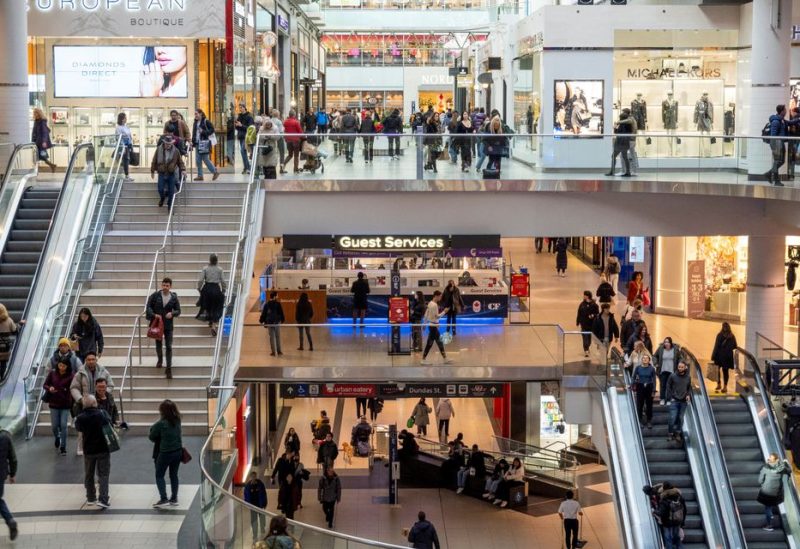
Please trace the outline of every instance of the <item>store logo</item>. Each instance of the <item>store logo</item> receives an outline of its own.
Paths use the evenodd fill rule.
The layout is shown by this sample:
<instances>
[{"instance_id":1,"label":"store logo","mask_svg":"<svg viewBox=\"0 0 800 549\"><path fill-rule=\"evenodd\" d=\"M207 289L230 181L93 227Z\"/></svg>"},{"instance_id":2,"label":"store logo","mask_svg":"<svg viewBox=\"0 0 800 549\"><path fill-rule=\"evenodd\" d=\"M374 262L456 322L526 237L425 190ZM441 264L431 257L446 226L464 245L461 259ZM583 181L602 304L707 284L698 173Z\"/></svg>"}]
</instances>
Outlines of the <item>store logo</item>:
<instances>
[{"instance_id":1,"label":"store logo","mask_svg":"<svg viewBox=\"0 0 800 549\"><path fill-rule=\"evenodd\" d=\"M412 250L419 249L442 249L445 245L445 241L444 237L426 236L405 237L391 236L368 236L364 237L338 236L335 239L335 244L338 249L351 250L375 250L398 249Z\"/></svg>"},{"instance_id":2,"label":"store logo","mask_svg":"<svg viewBox=\"0 0 800 549\"><path fill-rule=\"evenodd\" d=\"M687 78L721 78L721 68L704 69L697 67L693 67L685 70L670 68L654 69L645 68L633 69L629 68L627 71L627 78L655 79L682 77Z\"/></svg>"},{"instance_id":3,"label":"store logo","mask_svg":"<svg viewBox=\"0 0 800 549\"><path fill-rule=\"evenodd\" d=\"M124 9L129 12L180 11L185 11L188 0L32 0L35 8L40 11L60 10L65 11L88 11L92 12L101 10Z\"/></svg>"}]
</instances>

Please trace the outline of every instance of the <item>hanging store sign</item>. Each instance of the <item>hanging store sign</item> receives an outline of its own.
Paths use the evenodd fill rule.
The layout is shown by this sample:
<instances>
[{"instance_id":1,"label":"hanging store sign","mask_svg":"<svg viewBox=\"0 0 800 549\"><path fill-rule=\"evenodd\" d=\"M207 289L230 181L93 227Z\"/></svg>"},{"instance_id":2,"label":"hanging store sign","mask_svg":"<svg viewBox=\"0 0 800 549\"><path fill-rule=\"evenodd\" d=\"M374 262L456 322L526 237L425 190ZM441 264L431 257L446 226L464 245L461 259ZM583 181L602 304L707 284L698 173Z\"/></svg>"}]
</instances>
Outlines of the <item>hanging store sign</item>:
<instances>
[{"instance_id":1,"label":"hanging store sign","mask_svg":"<svg viewBox=\"0 0 800 549\"><path fill-rule=\"evenodd\" d=\"M225 38L226 0L28 0L28 35L43 37L116 37Z\"/></svg>"},{"instance_id":2,"label":"hanging store sign","mask_svg":"<svg viewBox=\"0 0 800 549\"><path fill-rule=\"evenodd\" d=\"M286 383L280 384L280 398L356 397L417 398L422 396L430 397L489 398L503 396L503 383L449 383L427 384L416 383L376 384L350 384Z\"/></svg>"},{"instance_id":3,"label":"hanging store sign","mask_svg":"<svg viewBox=\"0 0 800 549\"><path fill-rule=\"evenodd\" d=\"M336 235L334 239L334 250L402 250L411 251L440 250L446 248L449 238L443 235L435 236L402 236L396 235L362 236Z\"/></svg>"},{"instance_id":4,"label":"hanging store sign","mask_svg":"<svg viewBox=\"0 0 800 549\"><path fill-rule=\"evenodd\" d=\"M279 29L285 33L289 34L289 23L288 19L284 17L280 14L278 14L277 17L277 25L278 29Z\"/></svg>"}]
</instances>

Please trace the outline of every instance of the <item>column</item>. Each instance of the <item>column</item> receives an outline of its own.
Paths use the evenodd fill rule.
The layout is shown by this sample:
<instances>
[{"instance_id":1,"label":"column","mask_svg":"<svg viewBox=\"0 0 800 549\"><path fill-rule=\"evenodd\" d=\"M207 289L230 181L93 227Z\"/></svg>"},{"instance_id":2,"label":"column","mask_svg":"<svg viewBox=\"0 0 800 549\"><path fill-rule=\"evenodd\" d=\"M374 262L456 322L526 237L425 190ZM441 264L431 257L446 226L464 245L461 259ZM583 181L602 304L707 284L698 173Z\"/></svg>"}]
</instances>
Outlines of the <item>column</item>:
<instances>
[{"instance_id":1,"label":"column","mask_svg":"<svg viewBox=\"0 0 800 549\"><path fill-rule=\"evenodd\" d=\"M4 54L0 56L0 142L23 143L30 141L29 118L27 47L27 9L25 0L1 0L0 5L0 45Z\"/></svg>"},{"instance_id":2,"label":"column","mask_svg":"<svg viewBox=\"0 0 800 549\"><path fill-rule=\"evenodd\" d=\"M744 343L746 350L756 353L756 332L760 333L778 344L783 346L783 333L785 282L785 236L750 236L748 240L748 262L746 308L746 342L739 342L740 346Z\"/></svg>"},{"instance_id":3,"label":"column","mask_svg":"<svg viewBox=\"0 0 800 549\"><path fill-rule=\"evenodd\" d=\"M736 133L746 133L753 136L758 136L770 116L775 113L776 104L787 104L789 99L790 55L792 16L792 0L753 0L752 5L752 46L749 63L751 78L749 93L749 108L748 125ZM764 180L764 174L771 168L772 159L770 147L757 139L749 139L747 145L748 174L749 179ZM773 28L776 17L772 10L780 6L779 27Z\"/></svg>"}]
</instances>

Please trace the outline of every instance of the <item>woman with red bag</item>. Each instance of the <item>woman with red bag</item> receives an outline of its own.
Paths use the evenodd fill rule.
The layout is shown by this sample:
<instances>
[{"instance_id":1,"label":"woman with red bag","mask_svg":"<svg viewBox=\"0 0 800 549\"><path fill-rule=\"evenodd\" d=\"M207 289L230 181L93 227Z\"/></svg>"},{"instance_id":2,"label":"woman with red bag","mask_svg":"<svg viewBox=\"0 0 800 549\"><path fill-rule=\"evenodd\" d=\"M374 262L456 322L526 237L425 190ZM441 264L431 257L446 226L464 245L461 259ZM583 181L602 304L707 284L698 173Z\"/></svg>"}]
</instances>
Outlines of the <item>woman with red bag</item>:
<instances>
[{"instance_id":1,"label":"woman with red bag","mask_svg":"<svg viewBox=\"0 0 800 549\"><path fill-rule=\"evenodd\" d=\"M650 306L649 292L649 288L645 288L643 284L643 272L639 271L634 271L632 280L628 283L627 296L627 303L633 306L633 302L637 299L641 300L644 306Z\"/></svg>"}]
</instances>

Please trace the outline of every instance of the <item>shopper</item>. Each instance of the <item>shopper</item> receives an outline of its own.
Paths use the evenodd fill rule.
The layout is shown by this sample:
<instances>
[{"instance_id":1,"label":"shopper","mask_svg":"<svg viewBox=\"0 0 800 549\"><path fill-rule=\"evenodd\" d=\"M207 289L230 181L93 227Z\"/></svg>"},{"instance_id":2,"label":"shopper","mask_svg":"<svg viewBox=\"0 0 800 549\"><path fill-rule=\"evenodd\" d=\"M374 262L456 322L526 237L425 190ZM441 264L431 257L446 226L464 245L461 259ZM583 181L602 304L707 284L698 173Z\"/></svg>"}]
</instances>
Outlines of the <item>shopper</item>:
<instances>
[{"instance_id":1,"label":"shopper","mask_svg":"<svg viewBox=\"0 0 800 549\"><path fill-rule=\"evenodd\" d=\"M294 453L299 455L301 445L299 437L294 428L290 427L285 438L284 443L285 451Z\"/></svg>"},{"instance_id":2,"label":"shopper","mask_svg":"<svg viewBox=\"0 0 800 549\"><path fill-rule=\"evenodd\" d=\"M629 338L625 345L625 349L631 349L635 346L636 342L641 342L644 346L648 353L652 354L652 341L649 334L647 326L644 322L638 323L638 325L634 333Z\"/></svg>"},{"instance_id":3,"label":"shopper","mask_svg":"<svg viewBox=\"0 0 800 549\"><path fill-rule=\"evenodd\" d=\"M438 420L438 433L440 442L445 443L449 437L449 430L450 420L455 417L455 413L453 405L449 398L441 398L436 407L436 416Z\"/></svg>"},{"instance_id":4,"label":"shopper","mask_svg":"<svg viewBox=\"0 0 800 549\"><path fill-rule=\"evenodd\" d=\"M323 466L324 470L328 468L333 467L334 463L338 456L338 448L336 443L333 439L333 435L329 431L326 435L323 442L319 446L317 454L317 463Z\"/></svg>"},{"instance_id":5,"label":"shopper","mask_svg":"<svg viewBox=\"0 0 800 549\"><path fill-rule=\"evenodd\" d=\"M361 120L358 132L361 136L363 141L363 152L365 164L373 162L374 150L374 143L376 131L376 122L374 118L372 109L368 109L365 113Z\"/></svg>"},{"instance_id":6,"label":"shopper","mask_svg":"<svg viewBox=\"0 0 800 549\"><path fill-rule=\"evenodd\" d=\"M604 302L601 306L600 314L596 317L593 323L592 330L595 336L607 346L613 343L619 336L619 328L617 323L611 310L610 304Z\"/></svg>"},{"instance_id":7,"label":"shopper","mask_svg":"<svg viewBox=\"0 0 800 549\"><path fill-rule=\"evenodd\" d=\"M0 430L0 514L8 526L10 540L13 541L18 537L18 526L3 497L4 493L4 486L7 479L10 484L15 484L18 465L18 463L11 435L7 430Z\"/></svg>"},{"instance_id":8,"label":"shopper","mask_svg":"<svg viewBox=\"0 0 800 549\"><path fill-rule=\"evenodd\" d=\"M627 369L632 376L634 369L641 365L645 356L650 356L649 352L645 347L644 342L637 340L633 344L631 353L627 353L625 363Z\"/></svg>"},{"instance_id":9,"label":"shopper","mask_svg":"<svg viewBox=\"0 0 800 549\"><path fill-rule=\"evenodd\" d=\"M283 143L283 140L272 118L265 118L260 130L262 136L261 140L258 144L256 161L262 168L263 175L264 179L271 180L277 179L278 167L280 163L278 143Z\"/></svg>"},{"instance_id":10,"label":"shopper","mask_svg":"<svg viewBox=\"0 0 800 549\"><path fill-rule=\"evenodd\" d=\"M226 113L227 113L226 122L226 133L225 158L227 163L234 167L236 133L235 118L235 110L232 103Z\"/></svg>"},{"instance_id":11,"label":"shopper","mask_svg":"<svg viewBox=\"0 0 800 549\"><path fill-rule=\"evenodd\" d=\"M318 500L322 506L328 528L333 528L335 505L341 501L341 480L335 472L333 467L329 467L325 472L323 477L319 479L318 492Z\"/></svg>"},{"instance_id":12,"label":"shopper","mask_svg":"<svg viewBox=\"0 0 800 549\"><path fill-rule=\"evenodd\" d=\"M97 408L97 402L94 396L90 394L83 398L82 405L83 411L75 418L75 429L83 435L84 459L84 484L86 491L86 504L106 508L110 507L109 492L109 481L111 466L110 452L104 433L104 425L110 425L111 421L105 412ZM97 496L95 481L95 474L97 474L99 486L99 500Z\"/></svg>"},{"instance_id":13,"label":"shopper","mask_svg":"<svg viewBox=\"0 0 800 549\"><path fill-rule=\"evenodd\" d=\"M410 318L412 338L412 348L413 352L422 352L423 348L422 335L422 324L425 314L427 306L425 300L423 292L417 291L411 306Z\"/></svg>"},{"instance_id":14,"label":"shopper","mask_svg":"<svg viewBox=\"0 0 800 549\"><path fill-rule=\"evenodd\" d=\"M275 291L270 291L268 301L264 304L259 321L260 324L268 329L268 333L271 351L269 356L282 356L280 332L280 324L285 323L285 318L281 303L278 300L278 293Z\"/></svg>"},{"instance_id":15,"label":"shopper","mask_svg":"<svg viewBox=\"0 0 800 549\"><path fill-rule=\"evenodd\" d=\"M658 518L660 519L661 529L665 549L680 549L682 546L681 535L681 531L685 523L687 512L686 503L679 489L675 487L669 482L664 482L663 484L658 507Z\"/></svg>"},{"instance_id":16,"label":"shopper","mask_svg":"<svg viewBox=\"0 0 800 549\"><path fill-rule=\"evenodd\" d=\"M130 160L133 149L133 141L131 129L127 125L127 118L126 113L120 112L117 117L117 125L115 131L115 135L120 141L120 157L125 177L123 182L129 182L134 181L129 175Z\"/></svg>"},{"instance_id":17,"label":"shopper","mask_svg":"<svg viewBox=\"0 0 800 549\"><path fill-rule=\"evenodd\" d=\"M357 117L353 114L352 110L347 110L341 118L340 125L340 132L347 135L342 138L342 142L344 146L345 160L348 164L353 162L353 156L355 140L356 139L355 134L358 133L360 124Z\"/></svg>"},{"instance_id":18,"label":"shopper","mask_svg":"<svg viewBox=\"0 0 800 549\"><path fill-rule=\"evenodd\" d=\"M758 481L760 486L757 501L763 505L765 509L765 522L762 529L766 531L774 531L773 524L774 509L784 502L784 476L790 478L792 474L792 468L787 460L781 461L779 455L775 453L771 453L759 473Z\"/></svg>"},{"instance_id":19,"label":"shopper","mask_svg":"<svg viewBox=\"0 0 800 549\"><path fill-rule=\"evenodd\" d=\"M483 152L490 158L486 169L495 170L499 178L502 158L509 156L509 138L504 134L504 130L501 118L495 115L488 124L487 131L488 135L482 139L481 145ZM481 161L479 157L479 166ZM541 245L538 250L541 251Z\"/></svg>"},{"instance_id":20,"label":"shopper","mask_svg":"<svg viewBox=\"0 0 800 549\"><path fill-rule=\"evenodd\" d=\"M407 536L407 541L413 544L412 547L415 549L441 549L440 544L436 530L432 523L427 521L425 512L421 510L418 514L418 521L414 523Z\"/></svg>"},{"instance_id":21,"label":"shopper","mask_svg":"<svg viewBox=\"0 0 800 549\"><path fill-rule=\"evenodd\" d=\"M81 361L85 360L87 353L94 352L100 359L104 349L104 339L102 330L99 324L92 314L89 308L84 307L80 311L77 319L72 327L70 339L78 344L77 354Z\"/></svg>"},{"instance_id":22,"label":"shopper","mask_svg":"<svg viewBox=\"0 0 800 549\"><path fill-rule=\"evenodd\" d=\"M86 358L86 363L81 366L75 374L70 384L70 392L73 402L73 415L77 415L83 406L83 400L88 396L94 395L97 379L105 379L112 391L114 386L111 376L107 370L97 362L97 358L94 353L88 352ZM84 455L82 434L79 431L77 439L77 456Z\"/></svg>"},{"instance_id":23,"label":"shopper","mask_svg":"<svg viewBox=\"0 0 800 549\"><path fill-rule=\"evenodd\" d=\"M370 422L375 423L379 414L382 412L384 405L384 399L375 397L368 398L367 407L370 413Z\"/></svg>"},{"instance_id":24,"label":"shopper","mask_svg":"<svg viewBox=\"0 0 800 549\"><path fill-rule=\"evenodd\" d=\"M597 298L600 305L605 303L612 304L614 300L613 299L616 295L612 285L608 281L607 275L605 273L601 273L600 278L600 283L596 291Z\"/></svg>"},{"instance_id":25,"label":"shopper","mask_svg":"<svg viewBox=\"0 0 800 549\"><path fill-rule=\"evenodd\" d=\"M172 278L164 277L161 283L161 290L151 294L148 299L146 309L146 319L152 323L156 316L161 317L163 324L163 345L166 349L166 369L165 374L167 379L172 379L172 346L174 330L174 321L181 313L180 303L177 294L171 291L172 285ZM156 368L161 368L164 363L164 356L162 352L162 339L156 339L155 343L157 358Z\"/></svg>"},{"instance_id":26,"label":"shopper","mask_svg":"<svg viewBox=\"0 0 800 549\"><path fill-rule=\"evenodd\" d=\"M287 533L288 526L287 517L278 515L272 518L270 522L268 535L265 540L266 545L266 549L295 549L299 544L295 545L295 539Z\"/></svg>"},{"instance_id":27,"label":"shopper","mask_svg":"<svg viewBox=\"0 0 800 549\"><path fill-rule=\"evenodd\" d=\"M456 131L459 135L458 142L459 151L461 155L461 168L462 172L468 172L472 159L472 141L471 137L475 130L470 119L469 113L466 110L462 115L461 121L458 124Z\"/></svg>"},{"instance_id":28,"label":"shopper","mask_svg":"<svg viewBox=\"0 0 800 549\"><path fill-rule=\"evenodd\" d=\"M49 409L52 432L55 440L55 447L63 457L67 455L66 449L68 433L67 426L73 403L70 388L74 375L68 360L59 360L57 369L49 371L43 386L43 401L45 396Z\"/></svg>"},{"instance_id":29,"label":"shopper","mask_svg":"<svg viewBox=\"0 0 800 549\"><path fill-rule=\"evenodd\" d=\"M729 322L723 322L721 330L717 335L711 357L712 362L718 367L717 382L716 391L726 393L729 379L729 372L734 366L734 352L738 347L735 335L732 332Z\"/></svg>"},{"instance_id":30,"label":"shopper","mask_svg":"<svg viewBox=\"0 0 800 549\"><path fill-rule=\"evenodd\" d=\"M445 308L446 312L446 331L454 336L456 335L456 326L457 316L465 307L465 305L460 291L454 280L450 279L442 294L442 304Z\"/></svg>"},{"instance_id":31,"label":"shopper","mask_svg":"<svg viewBox=\"0 0 800 549\"><path fill-rule=\"evenodd\" d=\"M361 325L363 326L368 306L368 296L370 293L370 287L367 278L363 272L359 272L357 275L357 280L352 283L351 292L353 296L353 306L352 313L354 326L356 323L356 319L358 318Z\"/></svg>"},{"instance_id":32,"label":"shopper","mask_svg":"<svg viewBox=\"0 0 800 549\"><path fill-rule=\"evenodd\" d=\"M271 475L271 482L274 486L277 477L278 487L278 501L277 508L282 511L291 518L294 512L292 493L292 483L294 479L294 465L293 460L294 456L294 452L287 450L276 462Z\"/></svg>"},{"instance_id":33,"label":"shopper","mask_svg":"<svg viewBox=\"0 0 800 549\"><path fill-rule=\"evenodd\" d=\"M400 153L401 140L400 136L403 132L403 122L398 109L394 109L390 115L383 121L383 133L387 135L388 139L388 154L391 160L399 159Z\"/></svg>"},{"instance_id":34,"label":"shopper","mask_svg":"<svg viewBox=\"0 0 800 549\"><path fill-rule=\"evenodd\" d=\"M631 116L631 111L628 107L621 110L620 118L614 126L613 148L610 171L605 174L607 176L615 176L616 160L617 156L621 156L624 170L622 177L631 177L631 169L630 160L628 156L631 140L635 138L635 122Z\"/></svg>"},{"instance_id":35,"label":"shopper","mask_svg":"<svg viewBox=\"0 0 800 549\"><path fill-rule=\"evenodd\" d=\"M215 130L213 126L206 116L203 110L197 109L194 116L194 121L191 140L196 153L197 176L193 181L203 181L203 164L205 164L213 175L212 180L216 181L219 176L219 171L213 163L210 157L212 152L213 146L216 142Z\"/></svg>"},{"instance_id":36,"label":"shopper","mask_svg":"<svg viewBox=\"0 0 800 549\"><path fill-rule=\"evenodd\" d=\"M567 264L568 264L567 251L568 246L565 238L559 237L555 243L556 263L557 275L564 277L566 276Z\"/></svg>"},{"instance_id":37,"label":"shopper","mask_svg":"<svg viewBox=\"0 0 800 549\"><path fill-rule=\"evenodd\" d=\"M173 198L179 183L179 173L185 171L185 165L178 149L175 145L174 138L170 135L165 135L157 147L152 159L151 166L151 179L158 173L158 190L160 198L159 207L163 206L166 200L169 212L172 208Z\"/></svg>"},{"instance_id":38,"label":"shopper","mask_svg":"<svg viewBox=\"0 0 800 549\"><path fill-rule=\"evenodd\" d=\"M438 112L428 118L424 126L424 132L426 136L423 141L427 148L427 161L424 167L427 170L433 170L434 173L438 173L437 166L437 161L442 149L442 143L440 119Z\"/></svg>"},{"instance_id":39,"label":"shopper","mask_svg":"<svg viewBox=\"0 0 800 549\"><path fill-rule=\"evenodd\" d=\"M648 429L652 427L653 405L653 397L655 393L656 381L656 371L652 364L652 360L651 355L647 354L642 357L641 364L634 369L632 379L632 389L636 394L636 400L637 416L639 420L645 422Z\"/></svg>"},{"instance_id":40,"label":"shopper","mask_svg":"<svg viewBox=\"0 0 800 549\"><path fill-rule=\"evenodd\" d=\"M181 416L175 403L167 399L162 401L159 408L160 419L151 426L149 432L149 438L154 444L153 455L155 463L155 474L156 484L160 498L152 507L157 508L162 508L178 505L178 497L179 481L178 472L183 456L183 449L181 431ZM168 500L164 475L169 469L171 495Z\"/></svg>"},{"instance_id":41,"label":"shopper","mask_svg":"<svg viewBox=\"0 0 800 549\"><path fill-rule=\"evenodd\" d=\"M483 482L486 475L486 468L485 463L488 456L480 450L478 444L473 444L467 460L464 467L460 468L457 473L457 487L456 494L462 494L466 486L466 481L469 476L477 480L475 481Z\"/></svg>"},{"instance_id":42,"label":"shopper","mask_svg":"<svg viewBox=\"0 0 800 549\"><path fill-rule=\"evenodd\" d=\"M51 172L55 172L57 165L50 160L49 151L53 146L48 125L47 120L43 113L42 109L37 107L33 109L33 116L34 120L33 125L31 140L35 145L37 149L37 162L42 161L50 168Z\"/></svg>"},{"instance_id":43,"label":"shopper","mask_svg":"<svg viewBox=\"0 0 800 549\"><path fill-rule=\"evenodd\" d=\"M504 508L508 505L510 498L510 491L514 486L518 486L524 484L524 469L519 458L514 458L510 468L505 473L497 489L494 504Z\"/></svg>"},{"instance_id":44,"label":"shopper","mask_svg":"<svg viewBox=\"0 0 800 549\"><path fill-rule=\"evenodd\" d=\"M428 304L425 315L425 320L428 326L428 336L421 362L422 365L428 365L427 356L435 342L440 352L445 363L450 363L453 361L448 359L444 347L439 330L439 319L448 313L447 309L439 313L439 304L442 298L442 292L436 289L431 300Z\"/></svg>"},{"instance_id":45,"label":"shopper","mask_svg":"<svg viewBox=\"0 0 800 549\"><path fill-rule=\"evenodd\" d=\"M591 332L594 325L594 321L600 313L599 307L593 298L591 291L587 290L583 292L583 299L578 307L576 320L576 324L582 332L582 341L585 358L589 356L589 350L591 343Z\"/></svg>"},{"instance_id":46,"label":"shopper","mask_svg":"<svg viewBox=\"0 0 800 549\"><path fill-rule=\"evenodd\" d=\"M637 332L640 326L644 324L644 321L640 310L634 308L631 312L631 317L628 319L623 321L620 331L620 335L621 343L623 344L625 353L631 353L632 348L627 347L629 342L631 341L631 336Z\"/></svg>"},{"instance_id":47,"label":"shopper","mask_svg":"<svg viewBox=\"0 0 800 549\"><path fill-rule=\"evenodd\" d=\"M245 502L264 511L262 512L250 510L251 529L254 544L260 539L266 527L266 509L268 500L266 487L263 481L259 479L257 471L251 471L248 476L248 480L245 484L243 491L243 498Z\"/></svg>"},{"instance_id":48,"label":"shopper","mask_svg":"<svg viewBox=\"0 0 800 549\"><path fill-rule=\"evenodd\" d=\"M675 345L671 337L666 337L662 343L660 344L653 357L653 362L659 377L659 385L660 405L666 404L666 386L670 376L676 371L676 367L681 355L679 346Z\"/></svg>"},{"instance_id":49,"label":"shopper","mask_svg":"<svg viewBox=\"0 0 800 549\"><path fill-rule=\"evenodd\" d=\"M608 255L606 263L606 268L605 273L607 276L609 284L610 284L615 292L617 291L618 287L619 274L621 270L621 266L618 258L613 253Z\"/></svg>"},{"instance_id":50,"label":"shopper","mask_svg":"<svg viewBox=\"0 0 800 549\"><path fill-rule=\"evenodd\" d=\"M303 118L302 123L303 128L306 134L311 134L316 133L317 127L317 119L316 115L310 107Z\"/></svg>"},{"instance_id":51,"label":"shopper","mask_svg":"<svg viewBox=\"0 0 800 549\"><path fill-rule=\"evenodd\" d=\"M242 103L239 106L239 113L234 124L236 131L236 135L239 145L241 155L243 162L243 167L242 174L247 174L250 170L250 161L245 140L247 133L249 127L254 125L255 121L252 115L247 109L246 104Z\"/></svg>"},{"instance_id":52,"label":"shopper","mask_svg":"<svg viewBox=\"0 0 800 549\"><path fill-rule=\"evenodd\" d=\"M304 351L304 340L303 336L304 332L308 342L309 351L314 351L313 342L311 336L310 327L314 314L313 306L306 292L302 292L296 305L295 312L295 320L298 325L299 345L298 350Z\"/></svg>"},{"instance_id":53,"label":"shopper","mask_svg":"<svg viewBox=\"0 0 800 549\"><path fill-rule=\"evenodd\" d=\"M325 137L323 136L328 132L329 118L323 107L319 107L316 116L316 123L317 133L322 136L320 141L324 141Z\"/></svg>"},{"instance_id":54,"label":"shopper","mask_svg":"<svg viewBox=\"0 0 800 549\"><path fill-rule=\"evenodd\" d=\"M67 360L71 367L72 372L75 373L79 370L83 363L76 353L72 351L72 341L65 337L59 339L57 348L54 352L50 359L50 365L51 369L56 369L59 361L63 359Z\"/></svg>"},{"instance_id":55,"label":"shopper","mask_svg":"<svg viewBox=\"0 0 800 549\"><path fill-rule=\"evenodd\" d=\"M280 111L277 109L272 109L271 114L271 120L275 129L277 130L277 134L283 136L285 131ZM284 170L284 165L286 153L286 143L285 138L281 137L277 140L277 144L279 156L280 174L288 173Z\"/></svg>"},{"instance_id":56,"label":"shopper","mask_svg":"<svg viewBox=\"0 0 800 549\"><path fill-rule=\"evenodd\" d=\"M288 155L282 164L281 168L283 173L285 173L286 164L293 159L293 167L295 175L299 170L299 158L303 139L301 135L303 133L301 125L297 118L294 110L290 110L288 117L283 123L285 139L288 151Z\"/></svg>"},{"instance_id":57,"label":"shopper","mask_svg":"<svg viewBox=\"0 0 800 549\"><path fill-rule=\"evenodd\" d=\"M182 116L178 111L174 109L170 111L170 117L164 125L164 135L172 135L175 146L182 156L188 153L187 145L191 139L191 133L189 128Z\"/></svg>"},{"instance_id":58,"label":"shopper","mask_svg":"<svg viewBox=\"0 0 800 549\"><path fill-rule=\"evenodd\" d=\"M105 378L99 377L95 381L95 391L94 395L98 404L98 409L105 411L111 419L112 426L117 426L119 423L119 412L117 408L112 394L109 389L108 381Z\"/></svg>"},{"instance_id":59,"label":"shopper","mask_svg":"<svg viewBox=\"0 0 800 549\"><path fill-rule=\"evenodd\" d=\"M643 296L648 289L644 287L643 280L643 271L635 271L631 279L628 284L627 291L627 304L633 307L634 301L639 300L644 302Z\"/></svg>"},{"instance_id":60,"label":"shopper","mask_svg":"<svg viewBox=\"0 0 800 549\"><path fill-rule=\"evenodd\" d=\"M771 115L769 119L769 135L772 139L768 140L772 154L772 165L770 170L766 174L769 182L777 186L784 186L780 180L781 178L779 171L786 159L786 145L785 140L780 138L788 135L788 125L785 118L787 112L785 104L780 104L776 106L776 114Z\"/></svg>"},{"instance_id":61,"label":"shopper","mask_svg":"<svg viewBox=\"0 0 800 549\"><path fill-rule=\"evenodd\" d=\"M679 442L683 442L682 428L683 415L690 399L691 391L691 382L687 364L681 360L678 363L676 372L671 375L667 382L666 399L670 406L669 413L668 440L676 440Z\"/></svg>"},{"instance_id":62,"label":"shopper","mask_svg":"<svg viewBox=\"0 0 800 549\"><path fill-rule=\"evenodd\" d=\"M8 313L7 308L0 302L0 381L5 378L7 366L13 347L13 341L12 336L18 335L19 328L24 324L24 321L20 321L20 327L15 323Z\"/></svg>"},{"instance_id":63,"label":"shopper","mask_svg":"<svg viewBox=\"0 0 800 549\"><path fill-rule=\"evenodd\" d=\"M411 414L414 419L414 425L416 426L418 435L423 435L427 436L427 427L430 421L429 416L433 409L428 405L427 405L425 397L421 397L419 401L415 406Z\"/></svg>"},{"instance_id":64,"label":"shopper","mask_svg":"<svg viewBox=\"0 0 800 549\"><path fill-rule=\"evenodd\" d=\"M199 310L196 316L197 320L206 321L211 329L212 336L216 337L220 319L222 318L225 301L225 294L227 290L227 285L224 279L224 271L218 264L218 258L216 254L210 254L209 262L202 270L197 283L197 288L200 295L199 301Z\"/></svg>"},{"instance_id":65,"label":"shopper","mask_svg":"<svg viewBox=\"0 0 800 549\"><path fill-rule=\"evenodd\" d=\"M566 549L576 549L583 546L578 544L579 526L579 521L578 517L583 515L580 504L574 498L574 492L571 490L567 490L564 501L561 502L558 511L559 516L562 520L565 534Z\"/></svg>"}]
</instances>

